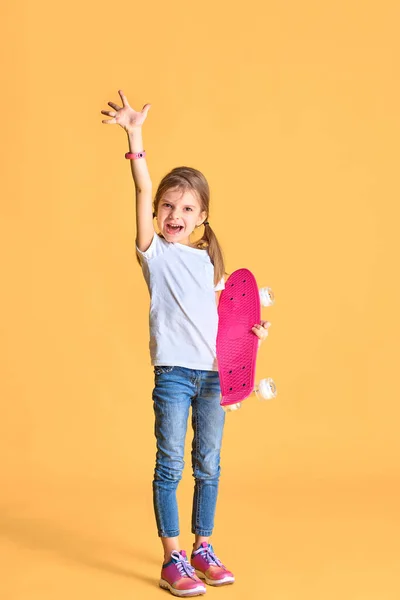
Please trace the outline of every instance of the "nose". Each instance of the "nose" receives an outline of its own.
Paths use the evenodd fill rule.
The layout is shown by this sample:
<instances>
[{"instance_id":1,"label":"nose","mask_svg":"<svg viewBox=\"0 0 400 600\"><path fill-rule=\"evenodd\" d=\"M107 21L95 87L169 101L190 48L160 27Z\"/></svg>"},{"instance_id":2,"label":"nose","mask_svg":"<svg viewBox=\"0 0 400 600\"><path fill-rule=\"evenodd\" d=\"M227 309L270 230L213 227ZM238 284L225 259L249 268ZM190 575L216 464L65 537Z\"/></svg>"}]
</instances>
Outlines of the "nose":
<instances>
[{"instance_id":1,"label":"nose","mask_svg":"<svg viewBox=\"0 0 400 600\"><path fill-rule=\"evenodd\" d=\"M177 208L175 208L172 212L172 216L174 219L178 219L180 215L180 210Z\"/></svg>"}]
</instances>

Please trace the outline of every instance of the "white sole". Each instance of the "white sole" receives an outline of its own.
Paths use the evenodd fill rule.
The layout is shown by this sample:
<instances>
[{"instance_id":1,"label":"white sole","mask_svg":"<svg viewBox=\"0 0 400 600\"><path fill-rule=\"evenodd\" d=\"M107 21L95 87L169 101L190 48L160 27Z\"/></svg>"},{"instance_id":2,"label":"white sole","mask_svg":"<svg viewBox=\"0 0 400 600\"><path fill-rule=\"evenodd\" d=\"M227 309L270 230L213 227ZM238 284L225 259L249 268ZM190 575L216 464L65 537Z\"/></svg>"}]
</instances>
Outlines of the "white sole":
<instances>
[{"instance_id":1,"label":"white sole","mask_svg":"<svg viewBox=\"0 0 400 600\"><path fill-rule=\"evenodd\" d=\"M235 579L231 576L227 576L222 579L218 580L211 580L207 578L205 574L200 571L196 570L196 575L203 580L209 585L214 586L226 585L229 584L234 583Z\"/></svg>"},{"instance_id":2,"label":"white sole","mask_svg":"<svg viewBox=\"0 0 400 600\"><path fill-rule=\"evenodd\" d=\"M206 593L206 591L203 586L198 586L190 590L178 590L172 587L166 580L160 579L159 585L161 588L169 590L173 595L180 597L188 597L193 596L202 595Z\"/></svg>"}]
</instances>

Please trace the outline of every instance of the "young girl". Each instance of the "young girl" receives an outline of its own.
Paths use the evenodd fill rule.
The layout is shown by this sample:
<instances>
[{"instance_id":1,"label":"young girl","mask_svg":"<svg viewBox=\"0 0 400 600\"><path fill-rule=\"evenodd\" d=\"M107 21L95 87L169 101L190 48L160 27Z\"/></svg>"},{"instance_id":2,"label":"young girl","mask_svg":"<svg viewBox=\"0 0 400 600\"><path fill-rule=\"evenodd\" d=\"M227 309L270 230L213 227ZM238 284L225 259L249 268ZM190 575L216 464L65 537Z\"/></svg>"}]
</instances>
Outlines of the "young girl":
<instances>
[{"instance_id":1,"label":"young girl","mask_svg":"<svg viewBox=\"0 0 400 600\"><path fill-rule=\"evenodd\" d=\"M209 222L209 187L204 175L194 168L179 167L164 176L158 187L152 205L152 184L148 170L142 140L142 127L151 104L146 104L140 113L131 108L125 95L119 90L122 106L109 102L114 111L100 111L111 117L104 124L118 124L127 132L130 152L125 155L130 161L136 192L136 250L150 294L150 347L151 363L154 368L155 385L152 396L154 405L157 448L153 487L153 500L158 533L164 549L164 560L161 572L160 586L177 596L191 596L205 594L205 583L216 586L233 583L235 578L215 554L209 540L213 531L220 470L220 454L225 415L220 403L220 388L216 354L216 339L218 323L217 301L220 290L224 289L224 263L221 249ZM184 465L184 447L190 406L192 410L193 441L192 446L192 465L195 481L192 514L192 532L195 536L190 563L179 542L179 522L176 492ZM269 323L262 321L254 326L253 331L262 341L266 336ZM197 243L191 243L190 236L197 227L204 227L203 235ZM154 217L161 233L157 234L154 227Z\"/></svg>"}]
</instances>

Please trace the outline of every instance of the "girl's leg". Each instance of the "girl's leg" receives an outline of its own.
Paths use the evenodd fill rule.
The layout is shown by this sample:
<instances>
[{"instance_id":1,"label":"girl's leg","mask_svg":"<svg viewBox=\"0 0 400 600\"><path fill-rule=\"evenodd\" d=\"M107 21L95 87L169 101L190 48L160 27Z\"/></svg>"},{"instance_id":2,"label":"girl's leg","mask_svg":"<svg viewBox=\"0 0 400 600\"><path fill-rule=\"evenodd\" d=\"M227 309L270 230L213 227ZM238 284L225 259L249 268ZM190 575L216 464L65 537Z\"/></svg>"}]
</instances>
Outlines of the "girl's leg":
<instances>
[{"instance_id":1,"label":"girl's leg","mask_svg":"<svg viewBox=\"0 0 400 600\"><path fill-rule=\"evenodd\" d=\"M163 546L164 552L164 564L165 564L170 560L171 552L175 550L180 551L181 549L179 543L179 538L177 537L161 537L161 541Z\"/></svg>"},{"instance_id":2,"label":"girl's leg","mask_svg":"<svg viewBox=\"0 0 400 600\"><path fill-rule=\"evenodd\" d=\"M215 553L213 547L209 543L209 538L212 534L213 530L220 472L220 454L225 418L225 413L220 404L220 390L218 372L204 372L203 383L199 394L192 402L192 417L194 433L192 448L192 461L195 484L192 518L192 531L195 535L195 541L191 558L191 564L195 569L196 574L208 584L214 586L232 584L235 580L233 573L229 571Z\"/></svg>"},{"instance_id":3,"label":"girl's leg","mask_svg":"<svg viewBox=\"0 0 400 600\"><path fill-rule=\"evenodd\" d=\"M195 390L191 380L189 370L176 367L154 367L155 385L153 392L153 398L155 418L155 433L157 444L156 463L153 484L153 501L158 533L163 545L165 562L169 560L172 550L180 550L179 543L179 521L176 490L182 475L184 464L184 447L190 403Z\"/></svg>"},{"instance_id":4,"label":"girl's leg","mask_svg":"<svg viewBox=\"0 0 400 600\"><path fill-rule=\"evenodd\" d=\"M193 549L195 550L199 548L202 542L204 542L208 543L209 541L209 537L207 536L195 535L195 540L193 544Z\"/></svg>"},{"instance_id":5,"label":"girl's leg","mask_svg":"<svg viewBox=\"0 0 400 600\"><path fill-rule=\"evenodd\" d=\"M225 418L225 413L220 404L220 386L218 372L208 371L203 371L198 394L192 401L192 425L194 433L192 448L192 465L195 482L192 515L192 531L195 535L195 547L199 547L202 541L207 541L213 532L215 511L218 493L220 470L220 454Z\"/></svg>"}]
</instances>

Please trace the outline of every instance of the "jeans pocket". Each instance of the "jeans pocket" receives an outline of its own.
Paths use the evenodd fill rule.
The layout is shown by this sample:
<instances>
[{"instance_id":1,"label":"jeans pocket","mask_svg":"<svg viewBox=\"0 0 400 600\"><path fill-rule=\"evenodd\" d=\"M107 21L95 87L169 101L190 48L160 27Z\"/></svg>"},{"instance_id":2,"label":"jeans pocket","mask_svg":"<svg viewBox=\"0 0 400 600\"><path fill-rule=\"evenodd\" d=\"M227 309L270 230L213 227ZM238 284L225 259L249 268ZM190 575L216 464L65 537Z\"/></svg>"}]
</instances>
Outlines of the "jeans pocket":
<instances>
[{"instance_id":1,"label":"jeans pocket","mask_svg":"<svg viewBox=\"0 0 400 600\"><path fill-rule=\"evenodd\" d=\"M160 366L156 365L158 366L154 366L154 374L156 375L160 375L164 373L171 373L174 368L174 366Z\"/></svg>"}]
</instances>

